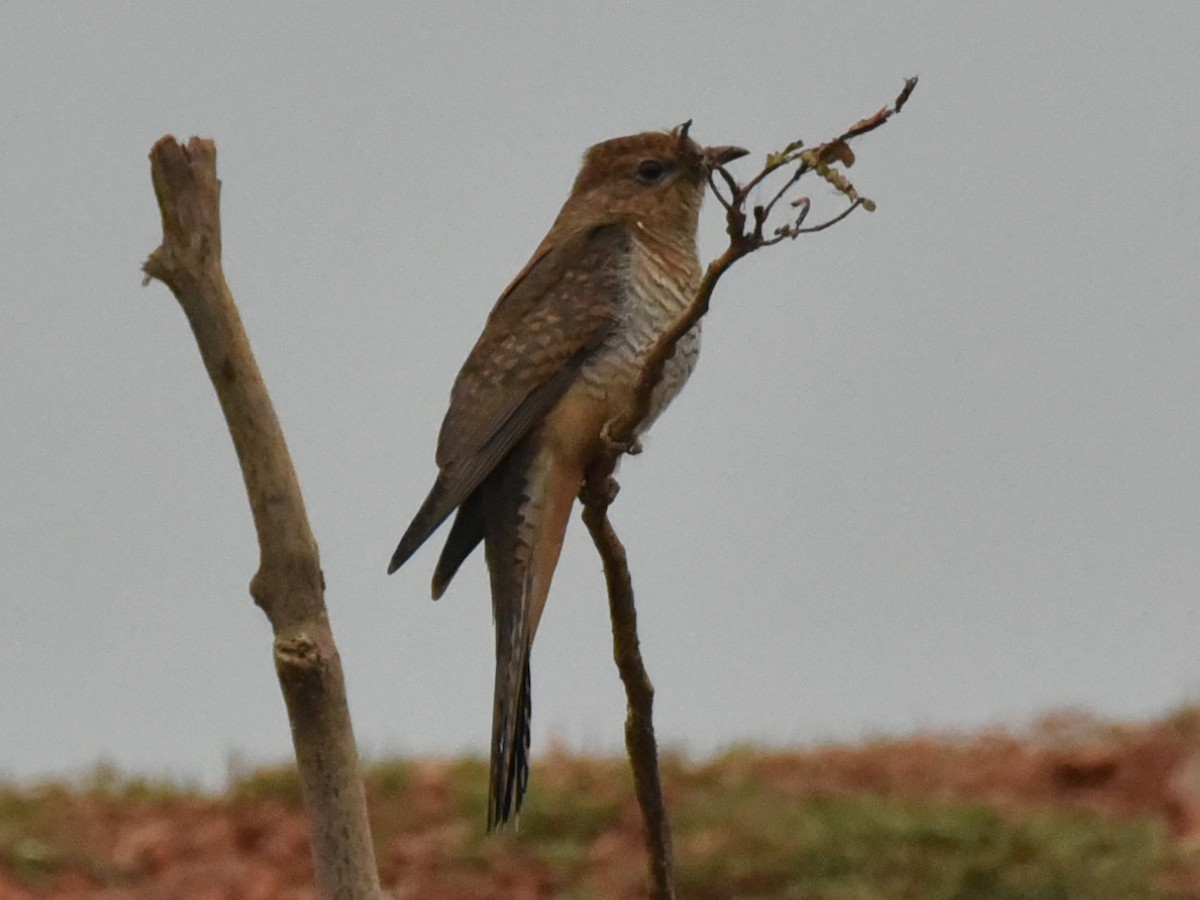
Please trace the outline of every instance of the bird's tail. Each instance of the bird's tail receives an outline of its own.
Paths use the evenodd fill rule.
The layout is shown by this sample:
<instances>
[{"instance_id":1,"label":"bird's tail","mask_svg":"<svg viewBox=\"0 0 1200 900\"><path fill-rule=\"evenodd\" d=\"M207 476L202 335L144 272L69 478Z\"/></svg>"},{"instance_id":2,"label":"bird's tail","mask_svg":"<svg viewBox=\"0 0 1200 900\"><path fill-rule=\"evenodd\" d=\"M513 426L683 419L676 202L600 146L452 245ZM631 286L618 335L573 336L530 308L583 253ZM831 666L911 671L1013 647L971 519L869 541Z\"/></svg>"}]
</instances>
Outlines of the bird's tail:
<instances>
[{"instance_id":1,"label":"bird's tail","mask_svg":"<svg viewBox=\"0 0 1200 900\"><path fill-rule=\"evenodd\" d=\"M535 452L535 441L525 441L504 461L503 470L492 474L483 487L484 544L491 577L496 638L496 660L488 823L489 831L500 826L519 813L528 784L531 706L529 655L561 547L573 501L579 489L580 477L549 455Z\"/></svg>"},{"instance_id":2,"label":"bird's tail","mask_svg":"<svg viewBox=\"0 0 1200 900\"><path fill-rule=\"evenodd\" d=\"M493 831L506 823L520 811L528 785L531 713L530 670L528 657L520 667L501 663L498 653L489 792L488 830ZM513 685L512 674L520 675Z\"/></svg>"}]
</instances>

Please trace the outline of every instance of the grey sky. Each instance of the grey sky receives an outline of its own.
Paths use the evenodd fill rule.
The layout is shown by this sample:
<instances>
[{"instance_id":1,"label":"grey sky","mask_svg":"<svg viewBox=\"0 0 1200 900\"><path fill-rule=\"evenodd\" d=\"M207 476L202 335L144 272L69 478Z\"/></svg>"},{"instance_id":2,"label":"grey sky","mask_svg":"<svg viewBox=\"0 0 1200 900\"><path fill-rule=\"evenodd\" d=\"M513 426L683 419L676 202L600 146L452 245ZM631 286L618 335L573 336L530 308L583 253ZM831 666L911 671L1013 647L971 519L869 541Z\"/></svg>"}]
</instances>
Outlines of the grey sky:
<instances>
[{"instance_id":1,"label":"grey sky","mask_svg":"<svg viewBox=\"0 0 1200 900\"><path fill-rule=\"evenodd\" d=\"M472 558L442 602L427 599L437 539L394 577L383 574L392 548L434 477L433 447L451 381L498 293L524 263L564 199L584 148L601 139L692 119L698 140L753 148L740 173L794 137L822 140L891 99L910 73L922 82L904 115L860 143L854 182L880 205L826 233L746 259L717 290L698 373L623 473L614 519L629 548L662 740L701 754L748 739L780 743L1027 720L1039 711L1077 705L1114 717L1146 717L1200 696L1200 461L1200 178L1200 13L1195 5L905 3L684 5L128 4L26 2L0 8L0 666L0 776L73 772L105 757L131 769L221 779L231 751L255 760L285 758L290 746L264 619L245 591L258 557L234 455L183 315L161 284L141 289L139 265L160 237L145 154L164 132L218 141L226 270L291 444L320 546L360 744L367 754L484 751L491 713L491 621L482 558ZM534 654L534 741L617 751L623 716L597 559L579 523L573 523ZM702 243L707 257L721 246L713 203ZM812 182L818 212L837 210L836 197Z\"/></svg>"}]
</instances>

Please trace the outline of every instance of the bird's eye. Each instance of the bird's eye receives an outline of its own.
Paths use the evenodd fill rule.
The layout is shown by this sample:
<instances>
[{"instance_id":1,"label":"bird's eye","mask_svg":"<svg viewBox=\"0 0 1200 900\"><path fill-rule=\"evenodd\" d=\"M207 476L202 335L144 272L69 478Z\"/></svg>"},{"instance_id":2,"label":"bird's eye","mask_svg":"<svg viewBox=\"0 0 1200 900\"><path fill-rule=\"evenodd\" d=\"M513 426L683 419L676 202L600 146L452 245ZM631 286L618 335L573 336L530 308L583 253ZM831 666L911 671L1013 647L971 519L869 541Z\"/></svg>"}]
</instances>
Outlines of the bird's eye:
<instances>
[{"instance_id":1,"label":"bird's eye","mask_svg":"<svg viewBox=\"0 0 1200 900\"><path fill-rule=\"evenodd\" d=\"M667 172L667 167L659 160L650 158L644 160L639 163L636 171L636 176L638 180L646 184L653 184L659 182Z\"/></svg>"}]
</instances>

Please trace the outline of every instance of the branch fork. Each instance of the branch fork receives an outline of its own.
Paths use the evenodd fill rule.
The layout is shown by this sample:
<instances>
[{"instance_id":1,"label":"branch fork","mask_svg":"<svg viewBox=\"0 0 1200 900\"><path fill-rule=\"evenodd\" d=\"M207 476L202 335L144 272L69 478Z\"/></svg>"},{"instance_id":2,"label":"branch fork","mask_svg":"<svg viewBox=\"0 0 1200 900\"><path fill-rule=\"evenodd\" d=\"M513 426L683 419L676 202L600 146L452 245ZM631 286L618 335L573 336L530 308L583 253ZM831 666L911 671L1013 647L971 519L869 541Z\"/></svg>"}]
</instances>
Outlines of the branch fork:
<instances>
[{"instance_id":1,"label":"branch fork","mask_svg":"<svg viewBox=\"0 0 1200 900\"><path fill-rule=\"evenodd\" d=\"M637 424L646 418L653 392L678 341L707 313L714 288L723 274L739 259L759 249L832 227L860 207L873 212L875 203L860 196L838 167L849 168L855 159L848 142L878 128L901 110L918 82L910 77L894 102L863 119L832 140L809 149L796 140L777 153L769 154L762 169L743 185L722 165L709 173L709 185L726 214L727 248L709 264L690 305L650 349L636 393L637 400L628 416L605 425L606 451L590 469L580 493L583 519L602 560L607 584L614 639L614 656L627 695L626 744L645 827L652 900L671 900L675 897L670 830L660 780L652 717L654 689L643 664L636 625L636 610L625 550L606 514L620 487L613 476L621 455L641 450L635 439ZM791 189L807 174L814 173L850 200L848 206L836 216L815 225L805 225L812 206L808 196L789 201L794 213L785 223L768 231L773 212ZM765 204L756 205L746 212L750 195L777 171L795 164L796 168Z\"/></svg>"}]
</instances>

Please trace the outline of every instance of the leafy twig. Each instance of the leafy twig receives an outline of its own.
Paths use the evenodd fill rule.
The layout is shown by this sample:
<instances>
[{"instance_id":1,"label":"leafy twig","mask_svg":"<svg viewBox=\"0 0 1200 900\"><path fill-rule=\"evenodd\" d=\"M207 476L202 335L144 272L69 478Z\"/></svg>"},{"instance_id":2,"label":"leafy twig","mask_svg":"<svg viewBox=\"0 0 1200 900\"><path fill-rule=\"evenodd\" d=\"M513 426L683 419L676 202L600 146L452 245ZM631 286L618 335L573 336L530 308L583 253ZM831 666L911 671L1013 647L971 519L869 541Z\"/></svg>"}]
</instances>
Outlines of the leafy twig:
<instances>
[{"instance_id":1,"label":"leafy twig","mask_svg":"<svg viewBox=\"0 0 1200 900\"><path fill-rule=\"evenodd\" d=\"M627 696L626 743L645 825L652 886L650 894L656 900L671 900L674 896L670 832L661 788L652 719L653 690L640 653L633 591L625 552L606 514L618 490L613 474L620 456L635 446L636 429L649 410L652 394L677 343L707 313L717 281L736 261L758 249L834 226L860 206L872 212L875 204L858 193L836 166L850 167L855 159L848 142L878 128L904 107L918 80L911 77L892 104L861 120L831 141L806 150L802 141L793 141L777 153L769 154L762 169L743 185L721 165L709 173L709 184L725 212L729 245L707 268L690 305L648 352L633 407L628 415L607 425L609 448L590 469L580 495L584 519L603 562L609 594L614 640L614 653ZM803 227L812 205L806 196L790 202L797 211L792 220L765 233L776 204L808 173L812 171L848 198L849 207L824 223ZM753 225L748 231L746 206L750 194L775 172L793 164L798 166L767 203L752 208ZM729 194L723 194L718 178Z\"/></svg>"}]
</instances>

